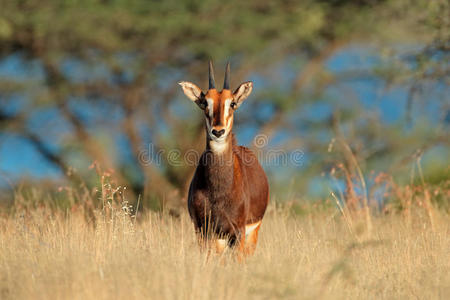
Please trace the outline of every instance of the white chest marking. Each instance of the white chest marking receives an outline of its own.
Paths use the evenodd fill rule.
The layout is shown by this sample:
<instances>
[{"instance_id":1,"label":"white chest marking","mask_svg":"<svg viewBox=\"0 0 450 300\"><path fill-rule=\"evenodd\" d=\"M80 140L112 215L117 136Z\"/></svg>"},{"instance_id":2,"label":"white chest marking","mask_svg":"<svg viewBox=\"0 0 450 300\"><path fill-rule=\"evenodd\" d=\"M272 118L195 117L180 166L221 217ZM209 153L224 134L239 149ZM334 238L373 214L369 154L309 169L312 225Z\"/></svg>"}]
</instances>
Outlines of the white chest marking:
<instances>
[{"instance_id":1,"label":"white chest marking","mask_svg":"<svg viewBox=\"0 0 450 300\"><path fill-rule=\"evenodd\" d=\"M209 143L212 151L216 153L221 153L225 151L227 147L227 143L225 141L221 142L217 142L213 140L212 139Z\"/></svg>"}]
</instances>

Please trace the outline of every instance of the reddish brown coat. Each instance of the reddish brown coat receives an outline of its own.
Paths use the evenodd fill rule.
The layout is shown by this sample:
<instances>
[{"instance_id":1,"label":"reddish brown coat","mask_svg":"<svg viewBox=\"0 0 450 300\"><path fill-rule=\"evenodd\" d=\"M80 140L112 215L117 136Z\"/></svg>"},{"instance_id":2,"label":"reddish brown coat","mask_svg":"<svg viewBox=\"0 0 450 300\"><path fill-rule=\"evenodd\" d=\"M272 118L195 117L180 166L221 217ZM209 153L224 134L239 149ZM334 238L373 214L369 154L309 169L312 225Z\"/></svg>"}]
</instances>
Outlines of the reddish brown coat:
<instances>
[{"instance_id":1,"label":"reddish brown coat","mask_svg":"<svg viewBox=\"0 0 450 300\"><path fill-rule=\"evenodd\" d=\"M269 191L267 178L257 158L251 150L245 147L236 145L234 136L230 135L228 142L229 146L224 153L217 154L208 149L202 155L189 189L188 206L189 212L197 230L205 237L205 233L213 233L220 236L229 236L229 245L234 245L236 241L241 241L245 232L245 226L262 220L268 203Z\"/></svg>"},{"instance_id":2,"label":"reddish brown coat","mask_svg":"<svg viewBox=\"0 0 450 300\"><path fill-rule=\"evenodd\" d=\"M200 159L189 189L188 202L188 209L197 231L207 242L212 235L221 240L217 248L223 250L224 240L225 238L230 246L238 244L241 251L247 254L252 253L255 249L258 236L258 231L268 203L269 193L268 182L264 171L253 152L247 148L237 145L232 131L234 112L250 94L253 86L252 82L244 82L232 94L229 88L229 82L230 67L227 65L224 83L224 89L220 92L216 91L212 62L209 66L209 89L205 95L200 88L191 82L179 82L186 96L199 106L205 112L206 148Z\"/></svg>"}]
</instances>

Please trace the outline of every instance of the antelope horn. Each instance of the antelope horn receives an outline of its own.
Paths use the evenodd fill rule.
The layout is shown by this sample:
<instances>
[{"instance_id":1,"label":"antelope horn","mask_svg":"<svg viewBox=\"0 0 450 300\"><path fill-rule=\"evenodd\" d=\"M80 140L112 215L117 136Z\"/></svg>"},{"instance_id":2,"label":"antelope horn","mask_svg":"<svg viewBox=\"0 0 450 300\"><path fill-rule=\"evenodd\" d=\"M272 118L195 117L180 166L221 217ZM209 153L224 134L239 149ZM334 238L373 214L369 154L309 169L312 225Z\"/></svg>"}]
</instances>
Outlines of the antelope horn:
<instances>
[{"instance_id":1,"label":"antelope horn","mask_svg":"<svg viewBox=\"0 0 450 300\"><path fill-rule=\"evenodd\" d=\"M209 89L215 89L215 82L213 66L211 61L209 61Z\"/></svg>"},{"instance_id":2,"label":"antelope horn","mask_svg":"<svg viewBox=\"0 0 450 300\"><path fill-rule=\"evenodd\" d=\"M223 89L230 89L230 64L228 61L226 68L225 76L224 80L224 84Z\"/></svg>"}]
</instances>

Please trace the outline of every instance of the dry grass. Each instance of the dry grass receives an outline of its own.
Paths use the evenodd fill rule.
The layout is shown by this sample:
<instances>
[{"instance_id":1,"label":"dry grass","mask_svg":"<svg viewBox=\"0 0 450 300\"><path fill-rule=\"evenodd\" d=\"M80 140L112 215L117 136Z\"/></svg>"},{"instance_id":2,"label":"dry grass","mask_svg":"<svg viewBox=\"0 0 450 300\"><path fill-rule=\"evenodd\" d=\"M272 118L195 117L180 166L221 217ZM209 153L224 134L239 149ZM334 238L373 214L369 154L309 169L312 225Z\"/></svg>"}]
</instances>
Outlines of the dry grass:
<instances>
[{"instance_id":1,"label":"dry grass","mask_svg":"<svg viewBox=\"0 0 450 300\"><path fill-rule=\"evenodd\" d=\"M448 299L450 292L450 221L448 215L436 215L434 232L430 227L426 213L419 209L409 217L411 223L399 214L373 218L373 229L370 237L365 237L362 224L352 220L352 234L340 214L313 213L303 217L295 217L271 207L260 231L260 240L256 254L244 263L237 262L230 253L220 257L207 257L197 246L191 222L185 213L176 219L167 215L147 214L136 221L119 210L107 216L98 210L96 227L86 221L82 213L71 212L65 216L36 209L25 215L0 217L0 299L242 299L246 298L263 299L318 299Z\"/></svg>"}]
</instances>

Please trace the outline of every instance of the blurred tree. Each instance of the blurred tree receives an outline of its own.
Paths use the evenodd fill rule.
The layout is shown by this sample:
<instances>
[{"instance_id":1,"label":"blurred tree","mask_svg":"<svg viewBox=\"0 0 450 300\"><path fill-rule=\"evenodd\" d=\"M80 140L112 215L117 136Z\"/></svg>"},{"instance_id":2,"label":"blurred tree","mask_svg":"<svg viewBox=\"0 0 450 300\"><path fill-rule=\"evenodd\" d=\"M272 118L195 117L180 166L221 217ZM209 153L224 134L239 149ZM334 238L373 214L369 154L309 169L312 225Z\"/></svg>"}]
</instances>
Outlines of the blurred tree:
<instances>
[{"instance_id":1,"label":"blurred tree","mask_svg":"<svg viewBox=\"0 0 450 300\"><path fill-rule=\"evenodd\" d=\"M449 5L447 1L373 1L369 0L347 1L263 1L259 0L241 1L196 0L180 1L97 0L67 1L42 0L18 1L0 0L0 61L17 60L24 72L0 78L0 131L17 134L30 142L44 159L54 164L64 174L69 174L70 166L77 166L81 170L95 160L105 169L114 171L120 183L131 186L135 195L142 194L145 199L177 199L185 193L194 166L182 162L173 164L173 157L168 157L169 149L179 149L181 155L193 148L201 151L203 146L201 117L183 117L189 103L183 102L176 82L183 78L202 84L206 82L206 62L212 58L218 67L229 58L233 63L233 80L234 84L256 74L270 78L274 70L288 59L293 63L285 69L296 73L292 79L259 86L255 94L255 108L270 107L270 115L253 120L243 111L238 124L252 125L259 132L272 136L282 129L294 137L302 132L303 141L299 143L292 138L287 148L303 147L315 162L303 170L302 176L320 173L324 168L323 158L334 128L349 139L353 149L361 142L370 153L356 153L357 157L370 163L385 159L387 153L395 149L404 154L406 149L398 144L400 131L386 135L376 118L365 118L355 106L339 108L339 123L333 114L327 122L312 120L297 120L290 117L299 105L331 100L322 92L329 87L361 76L372 76L383 80L388 86L400 82L412 85L409 107L425 79L448 83ZM412 42L424 46L406 58L398 58L393 51L390 63L366 74L356 73L329 73L324 66L328 59L349 45L368 42L372 45L395 45ZM161 164L142 163L143 154L149 155L148 160L160 150ZM423 136L417 135L408 146L419 147ZM428 138L440 142L445 140L439 132ZM314 135L325 130L329 134L319 141ZM384 145L372 145L382 137ZM143 152L150 142L153 148ZM16 107L12 112L7 105ZM308 131L298 131L299 126Z\"/></svg>"}]
</instances>

